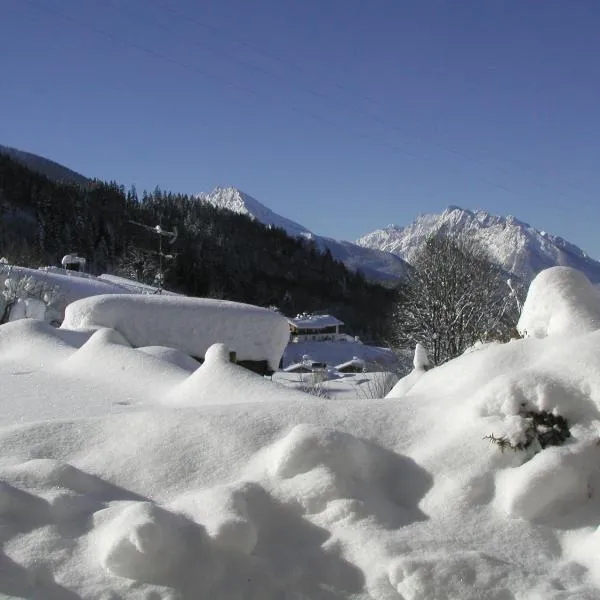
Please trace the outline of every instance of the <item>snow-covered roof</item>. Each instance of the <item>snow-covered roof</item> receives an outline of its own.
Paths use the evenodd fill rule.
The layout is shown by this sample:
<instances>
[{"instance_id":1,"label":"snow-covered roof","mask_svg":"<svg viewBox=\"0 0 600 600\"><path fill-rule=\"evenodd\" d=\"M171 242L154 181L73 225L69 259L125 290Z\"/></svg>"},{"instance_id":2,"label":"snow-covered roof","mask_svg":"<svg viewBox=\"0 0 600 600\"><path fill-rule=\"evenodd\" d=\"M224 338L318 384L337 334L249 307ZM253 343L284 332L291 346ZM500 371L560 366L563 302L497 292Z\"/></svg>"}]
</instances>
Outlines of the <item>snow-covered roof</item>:
<instances>
[{"instance_id":1,"label":"snow-covered roof","mask_svg":"<svg viewBox=\"0 0 600 600\"><path fill-rule=\"evenodd\" d=\"M305 313L293 318L288 318L288 322L299 329L319 329L339 325L343 325L344 323L332 315L314 315Z\"/></svg>"},{"instance_id":2,"label":"snow-covered roof","mask_svg":"<svg viewBox=\"0 0 600 600\"><path fill-rule=\"evenodd\" d=\"M396 369L398 365L398 357L391 349L367 345L357 341L327 341L302 341L290 344L286 347L283 358L283 367L302 361L303 355L308 355L313 359L331 365L337 365L347 362L356 356L369 363L382 364L381 370L385 370L384 365Z\"/></svg>"},{"instance_id":3,"label":"snow-covered roof","mask_svg":"<svg viewBox=\"0 0 600 600\"><path fill-rule=\"evenodd\" d=\"M337 365L334 368L337 370L342 370L342 369L355 366L356 367L364 367L366 363L365 360L355 356L350 360L345 362Z\"/></svg>"},{"instance_id":4,"label":"snow-covered roof","mask_svg":"<svg viewBox=\"0 0 600 600\"><path fill-rule=\"evenodd\" d=\"M286 372L296 372L304 370L309 371L313 369L325 366L325 363L314 360L305 360L290 365L283 369Z\"/></svg>"},{"instance_id":5,"label":"snow-covered roof","mask_svg":"<svg viewBox=\"0 0 600 600\"><path fill-rule=\"evenodd\" d=\"M63 329L96 329L105 327L117 330L134 346L149 346L158 345L176 348L198 357L203 357L207 349L214 343L224 343L237 354L237 360L267 360L272 370L277 369L289 337L289 330L285 318L271 310L251 305L222 300L194 298L181 296L143 295L134 294L97 296L80 300L71 304L66 308Z\"/></svg>"}]
</instances>

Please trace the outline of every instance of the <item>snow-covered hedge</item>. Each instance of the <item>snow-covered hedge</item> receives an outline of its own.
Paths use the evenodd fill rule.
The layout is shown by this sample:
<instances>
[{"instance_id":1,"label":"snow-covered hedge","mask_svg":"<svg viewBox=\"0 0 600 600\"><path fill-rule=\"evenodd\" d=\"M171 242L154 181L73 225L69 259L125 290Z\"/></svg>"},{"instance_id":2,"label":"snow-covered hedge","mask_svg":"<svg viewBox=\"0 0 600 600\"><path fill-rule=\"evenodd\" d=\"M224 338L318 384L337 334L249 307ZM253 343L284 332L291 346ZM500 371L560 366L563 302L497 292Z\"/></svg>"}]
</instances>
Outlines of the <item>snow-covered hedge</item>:
<instances>
[{"instance_id":1,"label":"snow-covered hedge","mask_svg":"<svg viewBox=\"0 0 600 600\"><path fill-rule=\"evenodd\" d=\"M271 369L276 370L289 338L289 329L286 319L274 311L252 305L220 300L158 295L116 295L96 296L82 299L68 305L62 327L66 329L95 329L107 327L118 331L135 347L159 345L176 348L196 357L204 357L206 351L213 343L223 343L236 353L237 359L241 361L254 361L267 360Z\"/></svg>"}]
</instances>

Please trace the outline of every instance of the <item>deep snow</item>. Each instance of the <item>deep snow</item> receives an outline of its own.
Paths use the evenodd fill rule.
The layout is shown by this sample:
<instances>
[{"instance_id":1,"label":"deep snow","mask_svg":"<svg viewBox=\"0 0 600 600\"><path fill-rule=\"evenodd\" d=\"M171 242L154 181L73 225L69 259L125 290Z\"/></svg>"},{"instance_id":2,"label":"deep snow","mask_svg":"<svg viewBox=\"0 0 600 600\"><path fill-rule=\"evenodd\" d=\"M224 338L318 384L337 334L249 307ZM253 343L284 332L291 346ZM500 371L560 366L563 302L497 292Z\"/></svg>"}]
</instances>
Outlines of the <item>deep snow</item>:
<instances>
[{"instance_id":1,"label":"deep snow","mask_svg":"<svg viewBox=\"0 0 600 600\"><path fill-rule=\"evenodd\" d=\"M62 327L66 329L95 329L103 327L111 327L121 333L129 343L137 347L156 345L176 348L196 357L203 358L207 350L212 344L224 342L235 352L238 360L267 361L273 370L277 369L290 335L287 320L275 311L260 307L231 301L177 296L131 294L98 296L80 299L67 307Z\"/></svg>"},{"instance_id":2,"label":"deep snow","mask_svg":"<svg viewBox=\"0 0 600 600\"><path fill-rule=\"evenodd\" d=\"M600 332L591 321L584 330L481 346L440 367L425 371L419 355L412 384L386 400L325 400L280 387L229 362L227 348L211 346L204 364L196 368L182 352L159 347L135 348L113 328L84 331L57 330L39 321L23 320L0 326L0 596L53 599L293 599L374 598L380 600L588 600L600 598L597 527L600 523L600 448L597 443L600 420ZM519 411L524 406L558 412L569 420L572 436L567 444L533 453L502 451L483 437L492 433L518 439L523 427ZM530 297L523 313L535 314L537 299ZM548 277L544 297L554 292L555 277Z\"/></svg>"}]
</instances>

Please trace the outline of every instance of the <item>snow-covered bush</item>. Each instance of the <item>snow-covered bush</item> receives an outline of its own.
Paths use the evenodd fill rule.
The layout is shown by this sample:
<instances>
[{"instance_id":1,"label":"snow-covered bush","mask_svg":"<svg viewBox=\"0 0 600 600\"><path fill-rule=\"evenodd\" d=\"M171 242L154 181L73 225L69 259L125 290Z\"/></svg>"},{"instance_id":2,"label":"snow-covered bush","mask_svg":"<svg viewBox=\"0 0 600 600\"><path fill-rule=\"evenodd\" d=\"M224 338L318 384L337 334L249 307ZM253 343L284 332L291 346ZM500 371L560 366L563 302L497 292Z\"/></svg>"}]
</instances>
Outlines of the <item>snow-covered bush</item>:
<instances>
[{"instance_id":1,"label":"snow-covered bush","mask_svg":"<svg viewBox=\"0 0 600 600\"><path fill-rule=\"evenodd\" d=\"M329 399L330 396L325 387L324 384L327 379L327 371L319 369L311 372L300 375L300 381L297 389L305 393L318 397L318 398Z\"/></svg>"},{"instance_id":2,"label":"snow-covered bush","mask_svg":"<svg viewBox=\"0 0 600 600\"><path fill-rule=\"evenodd\" d=\"M356 385L357 395L358 398L367 400L374 399L380 399L385 398L388 393L394 388L399 379L399 374L395 372L386 371L383 365L379 371L373 371L371 375L363 381Z\"/></svg>"},{"instance_id":3,"label":"snow-covered bush","mask_svg":"<svg viewBox=\"0 0 600 600\"><path fill-rule=\"evenodd\" d=\"M496 436L492 434L483 437L492 443L498 445L501 451L508 449L515 451L525 451L531 448L535 451L543 449L549 446L555 446L562 445L571 435L567 420L563 416L544 410L522 410L519 414L522 425L517 436L512 439L508 436Z\"/></svg>"},{"instance_id":4,"label":"snow-covered bush","mask_svg":"<svg viewBox=\"0 0 600 600\"><path fill-rule=\"evenodd\" d=\"M57 288L38 279L13 271L11 266L3 261L0 265L0 280L1 284L0 295L0 324L23 318L45 319L46 309L58 296Z\"/></svg>"}]
</instances>

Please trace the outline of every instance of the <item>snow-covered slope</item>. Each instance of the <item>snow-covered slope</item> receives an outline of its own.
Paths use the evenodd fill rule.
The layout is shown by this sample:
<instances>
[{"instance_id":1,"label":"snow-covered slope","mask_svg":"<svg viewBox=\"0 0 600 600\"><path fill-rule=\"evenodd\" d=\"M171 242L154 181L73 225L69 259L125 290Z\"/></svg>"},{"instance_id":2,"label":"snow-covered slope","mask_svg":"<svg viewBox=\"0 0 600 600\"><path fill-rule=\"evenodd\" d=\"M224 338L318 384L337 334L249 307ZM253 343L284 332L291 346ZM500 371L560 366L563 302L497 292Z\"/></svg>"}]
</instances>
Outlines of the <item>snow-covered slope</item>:
<instances>
[{"instance_id":1,"label":"snow-covered slope","mask_svg":"<svg viewBox=\"0 0 600 600\"><path fill-rule=\"evenodd\" d=\"M387 280L404 277L407 271L407 265L400 257L389 252L374 248L362 247L349 241L339 241L329 238L316 235L303 226L277 214L250 196L233 187L217 188L210 193L199 193L197 198L218 208L227 209L240 214L244 214L266 225L282 228L291 236L300 236L313 240L321 250L329 249L334 258L341 261L351 270L360 270L368 279Z\"/></svg>"},{"instance_id":2,"label":"snow-covered slope","mask_svg":"<svg viewBox=\"0 0 600 600\"><path fill-rule=\"evenodd\" d=\"M56 181L85 186L89 184L90 180L84 176L60 164L38 155L23 151L10 147L0 145L0 154L6 154L15 160L23 164L34 171L36 171Z\"/></svg>"},{"instance_id":3,"label":"snow-covered slope","mask_svg":"<svg viewBox=\"0 0 600 600\"><path fill-rule=\"evenodd\" d=\"M452 205L441 214L430 214L422 215L406 227L391 225L363 236L356 243L366 248L382 250L396 254L410 263L428 236L439 231L458 236L463 235L480 243L488 252L492 259L504 269L530 281L539 271L554 266L569 266L581 271L593 282L600 282L600 263L590 258L579 248L561 238L536 229L512 216L504 217L491 215L487 212L466 210Z\"/></svg>"}]
</instances>

